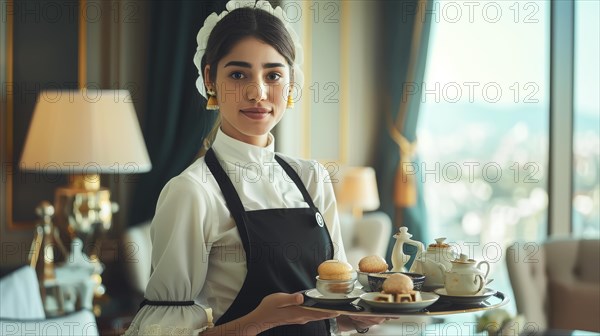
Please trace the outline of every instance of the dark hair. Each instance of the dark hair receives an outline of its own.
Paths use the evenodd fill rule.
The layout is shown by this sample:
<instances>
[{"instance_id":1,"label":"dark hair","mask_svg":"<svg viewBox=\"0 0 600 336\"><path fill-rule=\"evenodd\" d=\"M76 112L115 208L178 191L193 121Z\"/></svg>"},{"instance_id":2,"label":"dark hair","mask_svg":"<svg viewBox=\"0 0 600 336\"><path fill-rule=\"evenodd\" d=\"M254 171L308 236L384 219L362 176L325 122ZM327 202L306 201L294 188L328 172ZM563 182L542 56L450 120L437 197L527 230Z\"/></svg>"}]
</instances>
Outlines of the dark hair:
<instances>
[{"instance_id":1,"label":"dark hair","mask_svg":"<svg viewBox=\"0 0 600 336\"><path fill-rule=\"evenodd\" d=\"M232 48L241 40L248 37L253 37L270 45L284 57L290 67L290 80L293 82L294 77L293 66L296 56L294 43L283 22L275 16L264 10L255 8L244 7L233 10L229 13L218 22L211 32L208 39L205 53L201 59L201 71L203 75L206 64L210 65L209 80L215 82L216 78L218 62L231 51ZM198 157L205 155L206 151L212 144L215 138L221 123L220 113L219 113L211 130L203 140L203 145L198 154Z\"/></svg>"},{"instance_id":2,"label":"dark hair","mask_svg":"<svg viewBox=\"0 0 600 336\"><path fill-rule=\"evenodd\" d=\"M293 41L284 24L281 20L263 9L243 7L232 11L217 23L210 34L208 39L205 53L201 61L201 71L203 72L207 64L210 65L209 79L213 82L216 80L216 74L218 62L229 53L236 43L245 38L249 37L253 37L270 45L284 57L291 68L293 66L295 58L295 50ZM291 71L291 76L293 80L293 74Z\"/></svg>"}]
</instances>

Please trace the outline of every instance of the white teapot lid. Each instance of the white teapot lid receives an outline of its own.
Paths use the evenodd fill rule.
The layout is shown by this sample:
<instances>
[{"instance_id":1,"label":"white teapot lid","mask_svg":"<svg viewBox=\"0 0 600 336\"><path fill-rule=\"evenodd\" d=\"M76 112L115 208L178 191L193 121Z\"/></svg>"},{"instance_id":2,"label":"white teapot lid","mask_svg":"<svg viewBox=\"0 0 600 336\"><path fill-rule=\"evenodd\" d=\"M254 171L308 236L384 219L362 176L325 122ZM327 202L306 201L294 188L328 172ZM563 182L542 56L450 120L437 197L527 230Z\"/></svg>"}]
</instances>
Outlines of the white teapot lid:
<instances>
[{"instance_id":1,"label":"white teapot lid","mask_svg":"<svg viewBox=\"0 0 600 336\"><path fill-rule=\"evenodd\" d=\"M464 254L460 254L460 256L454 260L452 260L453 263L470 264L475 263L475 260L468 257L468 255Z\"/></svg>"}]
</instances>

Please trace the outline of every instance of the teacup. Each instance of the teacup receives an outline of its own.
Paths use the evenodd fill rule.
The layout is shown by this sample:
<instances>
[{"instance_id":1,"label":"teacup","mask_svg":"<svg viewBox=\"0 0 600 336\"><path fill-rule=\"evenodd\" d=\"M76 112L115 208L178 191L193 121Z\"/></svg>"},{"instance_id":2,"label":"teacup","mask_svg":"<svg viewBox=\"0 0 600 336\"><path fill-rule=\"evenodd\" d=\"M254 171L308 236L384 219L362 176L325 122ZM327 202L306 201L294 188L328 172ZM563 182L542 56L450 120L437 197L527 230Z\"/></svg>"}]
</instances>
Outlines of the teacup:
<instances>
[{"instance_id":1,"label":"teacup","mask_svg":"<svg viewBox=\"0 0 600 336\"><path fill-rule=\"evenodd\" d=\"M357 278L358 282L362 285L362 289L365 291L371 291L368 279L369 272L365 272L357 271Z\"/></svg>"},{"instance_id":2,"label":"teacup","mask_svg":"<svg viewBox=\"0 0 600 336\"><path fill-rule=\"evenodd\" d=\"M356 278L355 274L351 279L343 280L328 280L320 279L318 275L316 278L316 287L317 291L321 293L324 297L335 298L343 298L345 297L354 290Z\"/></svg>"}]
</instances>

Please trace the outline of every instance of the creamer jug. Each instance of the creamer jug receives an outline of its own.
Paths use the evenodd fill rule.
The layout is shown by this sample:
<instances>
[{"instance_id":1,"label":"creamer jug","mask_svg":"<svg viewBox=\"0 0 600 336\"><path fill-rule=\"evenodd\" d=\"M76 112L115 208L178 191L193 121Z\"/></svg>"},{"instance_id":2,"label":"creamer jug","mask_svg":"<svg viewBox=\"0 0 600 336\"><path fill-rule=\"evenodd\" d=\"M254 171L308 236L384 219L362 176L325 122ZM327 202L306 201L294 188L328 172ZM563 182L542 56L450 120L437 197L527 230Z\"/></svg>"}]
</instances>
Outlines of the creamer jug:
<instances>
[{"instance_id":1,"label":"creamer jug","mask_svg":"<svg viewBox=\"0 0 600 336\"><path fill-rule=\"evenodd\" d=\"M423 243L411 239L412 234L408 233L408 228L404 227L399 227L399 232L393 236L396 240L392 253L391 257L393 266L391 272L406 272L405 264L410 260L410 255L404 254L403 249L404 245L410 245L415 246L417 250L415 258L423 252L424 248Z\"/></svg>"},{"instance_id":2,"label":"creamer jug","mask_svg":"<svg viewBox=\"0 0 600 336\"><path fill-rule=\"evenodd\" d=\"M467 255L461 254L459 258L452 261L452 269L445 273L445 288L448 295L463 296L476 295L484 289L486 283L486 279L490 269L489 263L486 261L482 261L478 263L474 259L469 259ZM479 268L483 265L487 265L485 273Z\"/></svg>"}]
</instances>

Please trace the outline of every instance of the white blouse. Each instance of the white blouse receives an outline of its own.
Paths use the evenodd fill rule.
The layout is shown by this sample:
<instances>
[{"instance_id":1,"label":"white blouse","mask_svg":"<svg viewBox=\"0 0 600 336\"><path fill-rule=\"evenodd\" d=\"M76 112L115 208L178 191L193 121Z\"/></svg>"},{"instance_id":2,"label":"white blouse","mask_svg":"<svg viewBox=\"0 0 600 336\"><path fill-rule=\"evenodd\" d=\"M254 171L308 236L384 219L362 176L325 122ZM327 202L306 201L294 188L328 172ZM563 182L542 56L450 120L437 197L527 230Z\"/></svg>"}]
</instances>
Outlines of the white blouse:
<instances>
[{"instance_id":1,"label":"white blouse","mask_svg":"<svg viewBox=\"0 0 600 336\"><path fill-rule=\"evenodd\" d=\"M199 158L183 172L169 181L160 194L151 228L152 244L152 273L145 294L146 299L153 301L196 301L194 306L144 306L136 315L126 335L180 335L197 334L223 315L232 303L242 286L247 272L244 249L235 222L231 216L217 182L213 179L204 159ZM219 161L231 180L246 211L263 209L308 207L297 187L274 158L274 138L269 134L269 146L262 148L238 141L219 131L212 147ZM328 171L316 161L295 159L278 154L297 171L317 207L323 215L334 246L334 259L346 260L342 242L333 187Z\"/></svg>"}]
</instances>

